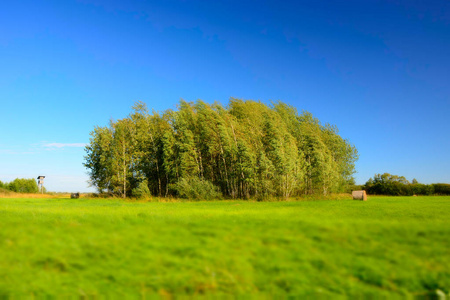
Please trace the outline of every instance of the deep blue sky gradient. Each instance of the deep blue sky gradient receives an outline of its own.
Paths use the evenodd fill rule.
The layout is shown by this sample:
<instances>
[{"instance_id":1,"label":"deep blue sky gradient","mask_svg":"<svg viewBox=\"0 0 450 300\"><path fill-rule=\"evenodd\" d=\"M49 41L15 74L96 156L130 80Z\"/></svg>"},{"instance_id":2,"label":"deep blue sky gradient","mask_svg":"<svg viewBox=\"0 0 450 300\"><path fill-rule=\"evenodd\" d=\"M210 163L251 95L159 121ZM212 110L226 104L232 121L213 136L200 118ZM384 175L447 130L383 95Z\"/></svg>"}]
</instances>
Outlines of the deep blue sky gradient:
<instances>
[{"instance_id":1,"label":"deep blue sky gradient","mask_svg":"<svg viewBox=\"0 0 450 300\"><path fill-rule=\"evenodd\" d=\"M94 127L107 125L110 119L119 119L128 115L134 102L140 100L155 110L175 109L179 99L227 102L230 97L258 100L268 103L279 100L312 113L324 123L335 124L340 130L340 134L356 146L360 154L356 177L358 183L363 183L376 173L387 172L417 179L422 183L450 182L450 1L79 1L25 1L0 1L0 181L10 181L17 177L35 177L46 174L46 188L55 191L88 191L86 170L82 166L84 151L82 145L89 142L89 133Z\"/></svg>"}]
</instances>

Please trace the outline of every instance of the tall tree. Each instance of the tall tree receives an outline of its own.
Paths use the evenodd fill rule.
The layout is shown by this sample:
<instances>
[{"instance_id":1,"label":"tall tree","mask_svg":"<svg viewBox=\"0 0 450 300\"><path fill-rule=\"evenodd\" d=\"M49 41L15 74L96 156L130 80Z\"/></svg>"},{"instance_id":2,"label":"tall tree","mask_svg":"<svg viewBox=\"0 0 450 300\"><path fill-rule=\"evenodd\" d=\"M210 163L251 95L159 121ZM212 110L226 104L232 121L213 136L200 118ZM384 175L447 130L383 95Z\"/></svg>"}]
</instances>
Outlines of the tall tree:
<instances>
[{"instance_id":1,"label":"tall tree","mask_svg":"<svg viewBox=\"0 0 450 300\"><path fill-rule=\"evenodd\" d=\"M127 189L131 191L132 187L130 183L133 179L133 169L136 156L135 147L135 134L132 121L127 118L118 121L112 125L113 131L113 138L111 146L111 151L113 159L112 162L112 170L113 174L112 179L114 182L115 191L120 194L125 198L127 194Z\"/></svg>"},{"instance_id":2,"label":"tall tree","mask_svg":"<svg viewBox=\"0 0 450 300\"><path fill-rule=\"evenodd\" d=\"M95 187L101 192L107 191L110 192L114 189L111 181L112 177L112 161L113 159L111 149L111 145L113 138L113 132L111 128L105 127L95 127L91 134L90 143L85 148L86 152L84 166L88 169L88 173L90 178L90 184Z\"/></svg>"},{"instance_id":3,"label":"tall tree","mask_svg":"<svg viewBox=\"0 0 450 300\"><path fill-rule=\"evenodd\" d=\"M176 111L168 110L162 113L149 112L145 104L139 101L133 108L133 112L126 118L110 123L110 127L96 127L91 134L90 144L86 148L85 166L89 169L91 183L101 191L113 192L124 197L134 188L147 186L152 194L160 196L173 195L180 192L180 188L191 185L213 191L218 187L222 194L232 198L267 197L274 196L289 197L295 195L318 193L326 194L341 190L352 181L357 153L355 148L348 141L341 138L335 126L323 125L308 112L298 113L294 107L278 102L269 106L260 102L231 98L227 108L217 103L211 105L199 100L194 103L181 100ZM193 195L198 191L192 190Z\"/></svg>"}]
</instances>

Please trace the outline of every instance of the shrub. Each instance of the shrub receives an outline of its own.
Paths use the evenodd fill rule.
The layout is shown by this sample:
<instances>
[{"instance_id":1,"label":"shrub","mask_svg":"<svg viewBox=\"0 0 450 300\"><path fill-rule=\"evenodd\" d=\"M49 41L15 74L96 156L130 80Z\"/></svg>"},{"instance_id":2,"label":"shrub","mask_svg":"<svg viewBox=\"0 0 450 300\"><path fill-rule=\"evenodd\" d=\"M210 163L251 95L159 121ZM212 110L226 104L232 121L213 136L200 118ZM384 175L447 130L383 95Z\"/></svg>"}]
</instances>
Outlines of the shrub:
<instances>
[{"instance_id":1,"label":"shrub","mask_svg":"<svg viewBox=\"0 0 450 300\"><path fill-rule=\"evenodd\" d=\"M132 190L132 195L137 198L149 198L151 195L151 193L148 187L148 183L147 180L143 180L145 181L140 182L137 187Z\"/></svg>"},{"instance_id":2,"label":"shrub","mask_svg":"<svg viewBox=\"0 0 450 300\"><path fill-rule=\"evenodd\" d=\"M38 185L37 186L36 180L32 179L16 178L15 180L9 183L8 188L10 190L19 193L37 193L39 192Z\"/></svg>"},{"instance_id":3,"label":"shrub","mask_svg":"<svg viewBox=\"0 0 450 300\"><path fill-rule=\"evenodd\" d=\"M433 185L429 185L417 183L413 184L411 184L410 187L414 195L431 195L434 193L434 189Z\"/></svg>"},{"instance_id":4,"label":"shrub","mask_svg":"<svg viewBox=\"0 0 450 300\"><path fill-rule=\"evenodd\" d=\"M450 184L444 184L440 183L436 184L421 184L415 178L411 183L402 176L392 175L388 173L382 174L375 174L374 179L370 178L366 183L364 187L368 194L389 195L399 196L418 195L450 195Z\"/></svg>"},{"instance_id":5,"label":"shrub","mask_svg":"<svg viewBox=\"0 0 450 300\"><path fill-rule=\"evenodd\" d=\"M438 183L436 184L432 184L433 188L434 188L434 192L435 194L444 195L450 195L450 184Z\"/></svg>"},{"instance_id":6,"label":"shrub","mask_svg":"<svg viewBox=\"0 0 450 300\"><path fill-rule=\"evenodd\" d=\"M211 182L207 180L203 180L196 177L192 177L190 178L182 178L174 185L174 189L177 193L180 198L192 199L199 200L207 200L218 199L222 197L222 195L218 187Z\"/></svg>"}]
</instances>

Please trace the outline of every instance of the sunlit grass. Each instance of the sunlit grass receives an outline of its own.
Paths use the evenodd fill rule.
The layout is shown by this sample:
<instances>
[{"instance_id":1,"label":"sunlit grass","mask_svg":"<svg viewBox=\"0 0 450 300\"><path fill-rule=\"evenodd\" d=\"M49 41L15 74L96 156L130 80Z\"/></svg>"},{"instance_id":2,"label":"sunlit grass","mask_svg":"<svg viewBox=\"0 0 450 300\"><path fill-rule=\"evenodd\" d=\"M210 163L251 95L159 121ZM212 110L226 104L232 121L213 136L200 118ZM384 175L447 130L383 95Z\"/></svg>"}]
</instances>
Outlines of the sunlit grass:
<instances>
[{"instance_id":1,"label":"sunlit grass","mask_svg":"<svg viewBox=\"0 0 450 300\"><path fill-rule=\"evenodd\" d=\"M127 295L139 297L147 295L218 295L222 294L266 296L290 295L401 296L425 295L440 290L448 294L450 287L450 197L372 197L366 202L348 200L332 201L249 202L241 201L142 203L105 199L52 199L8 198L0 199L0 296L20 297L27 296L114 296Z\"/></svg>"}]
</instances>

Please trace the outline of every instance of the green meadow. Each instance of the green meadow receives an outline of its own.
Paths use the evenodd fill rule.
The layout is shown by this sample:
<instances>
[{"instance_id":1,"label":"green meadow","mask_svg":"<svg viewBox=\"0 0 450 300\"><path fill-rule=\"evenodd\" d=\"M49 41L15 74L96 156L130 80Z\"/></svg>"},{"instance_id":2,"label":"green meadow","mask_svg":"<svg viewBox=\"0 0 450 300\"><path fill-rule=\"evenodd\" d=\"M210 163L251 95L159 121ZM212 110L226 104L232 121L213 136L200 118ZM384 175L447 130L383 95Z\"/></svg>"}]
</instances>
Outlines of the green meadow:
<instances>
[{"instance_id":1,"label":"green meadow","mask_svg":"<svg viewBox=\"0 0 450 300\"><path fill-rule=\"evenodd\" d=\"M136 202L108 199L50 199L0 198L0 298L45 297L129 297L133 298L183 296L221 296L282 297L286 296L361 297L371 296L396 297L433 296L450 293L450 196L431 197L370 197L368 202L348 200L264 202L234 201L190 202Z\"/></svg>"}]
</instances>

